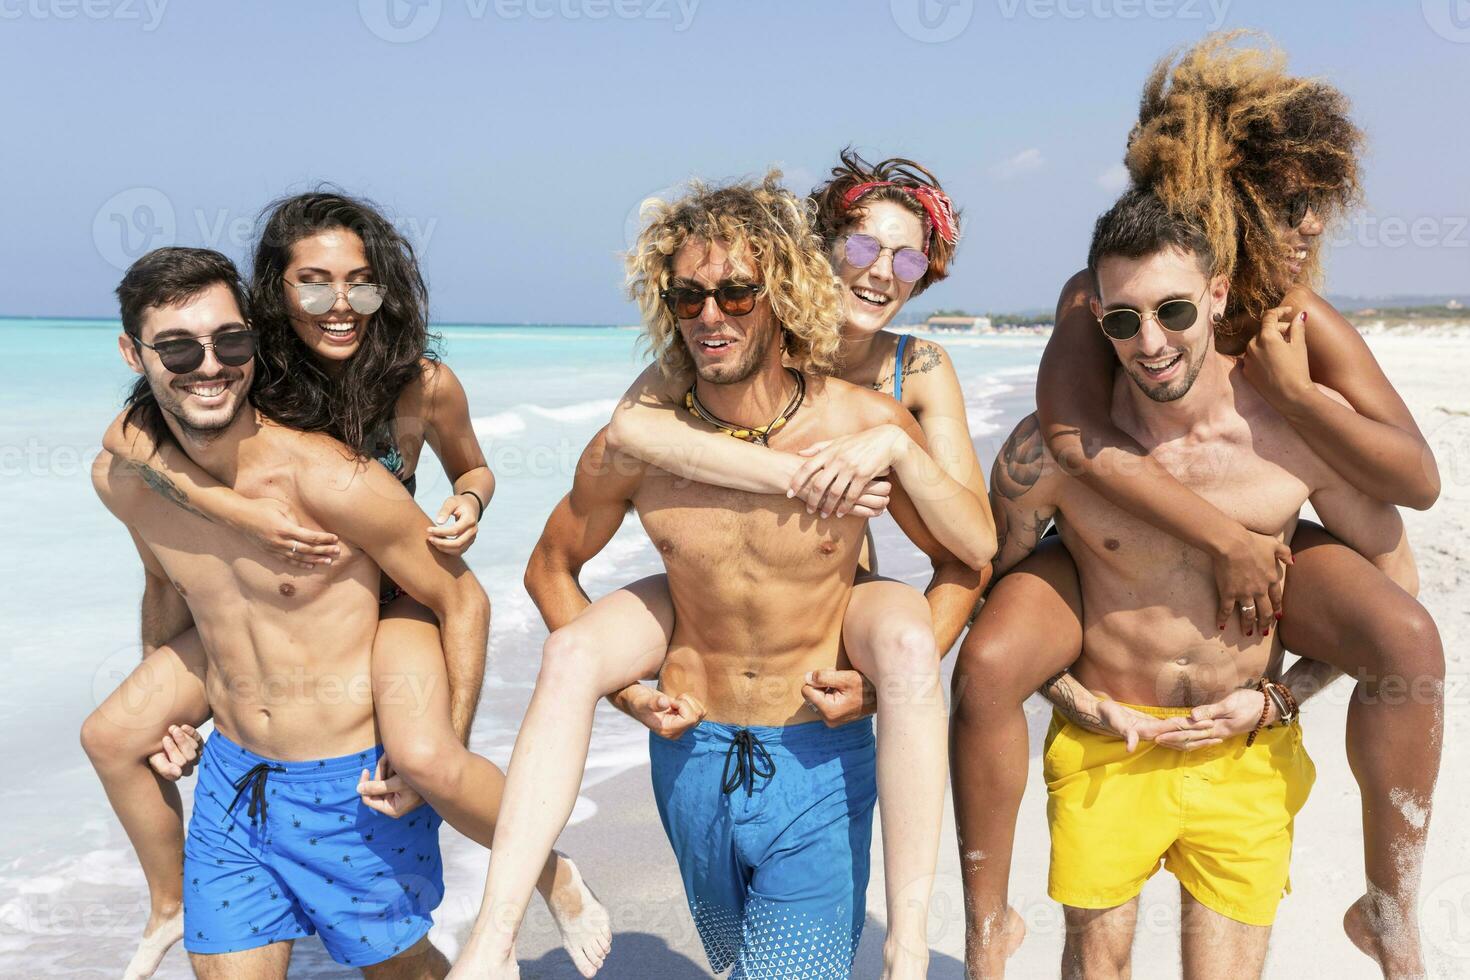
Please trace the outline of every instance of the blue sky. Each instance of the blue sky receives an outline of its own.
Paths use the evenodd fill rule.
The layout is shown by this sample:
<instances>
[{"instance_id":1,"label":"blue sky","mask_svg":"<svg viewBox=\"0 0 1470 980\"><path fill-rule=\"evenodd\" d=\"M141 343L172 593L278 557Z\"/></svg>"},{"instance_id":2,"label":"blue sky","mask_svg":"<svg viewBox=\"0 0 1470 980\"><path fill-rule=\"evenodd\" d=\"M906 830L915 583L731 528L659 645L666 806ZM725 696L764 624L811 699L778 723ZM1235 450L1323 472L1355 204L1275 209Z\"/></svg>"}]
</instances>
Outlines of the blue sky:
<instances>
[{"instance_id":1,"label":"blue sky","mask_svg":"<svg viewBox=\"0 0 1470 980\"><path fill-rule=\"evenodd\" d=\"M1330 249L1328 290L1349 295L1470 292L1470 185L1463 174L1470 68L1470 1L1268 0L257 0L232 5L191 0L0 0L0 215L0 315L112 315L119 269L146 244L208 244L244 260L255 216L268 199L327 180L380 202L421 249L437 320L496 322L632 322L618 261L642 199L694 175L717 179L782 166L794 188L808 190L849 142L871 156L910 155L936 170L965 214L966 233L952 278L929 293L926 304L1000 310L1046 306L1084 258L1091 222L1117 192L1116 171L1142 79L1155 58L1215 26L1264 28L1288 49L1295 71L1328 76L1350 95L1370 140L1366 209Z\"/></svg>"}]
</instances>

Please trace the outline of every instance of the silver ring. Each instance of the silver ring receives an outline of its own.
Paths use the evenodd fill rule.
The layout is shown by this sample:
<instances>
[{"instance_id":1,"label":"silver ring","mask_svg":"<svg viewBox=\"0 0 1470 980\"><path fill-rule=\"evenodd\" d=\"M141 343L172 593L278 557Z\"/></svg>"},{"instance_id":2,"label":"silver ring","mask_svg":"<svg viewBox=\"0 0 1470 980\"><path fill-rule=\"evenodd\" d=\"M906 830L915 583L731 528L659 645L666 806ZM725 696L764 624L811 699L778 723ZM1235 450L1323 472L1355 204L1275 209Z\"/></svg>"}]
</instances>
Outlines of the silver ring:
<instances>
[{"instance_id":1,"label":"silver ring","mask_svg":"<svg viewBox=\"0 0 1470 980\"><path fill-rule=\"evenodd\" d=\"M1241 611L1248 612L1254 612L1256 608L1254 604L1242 604L1240 607Z\"/></svg>"},{"instance_id":2,"label":"silver ring","mask_svg":"<svg viewBox=\"0 0 1470 980\"><path fill-rule=\"evenodd\" d=\"M297 542L293 541L292 544L291 553L294 554L297 552Z\"/></svg>"}]
</instances>

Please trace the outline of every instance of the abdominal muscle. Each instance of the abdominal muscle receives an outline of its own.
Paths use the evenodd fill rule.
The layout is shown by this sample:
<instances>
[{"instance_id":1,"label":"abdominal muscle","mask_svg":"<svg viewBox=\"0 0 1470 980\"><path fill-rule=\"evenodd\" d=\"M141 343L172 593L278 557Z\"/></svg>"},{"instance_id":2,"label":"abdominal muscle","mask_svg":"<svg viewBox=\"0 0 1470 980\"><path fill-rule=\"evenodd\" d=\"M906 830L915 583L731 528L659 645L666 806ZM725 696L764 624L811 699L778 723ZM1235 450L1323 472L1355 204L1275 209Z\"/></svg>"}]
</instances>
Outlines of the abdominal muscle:
<instances>
[{"instance_id":1,"label":"abdominal muscle","mask_svg":"<svg viewBox=\"0 0 1470 980\"><path fill-rule=\"evenodd\" d=\"M376 742L370 664L376 617L366 631L351 618L295 617L289 631L261 616L223 629L200 622L201 635L210 653L206 684L216 729L228 739L266 758L288 761L307 761L355 753ZM319 628L301 629L309 621L322 624Z\"/></svg>"},{"instance_id":2,"label":"abdominal muscle","mask_svg":"<svg viewBox=\"0 0 1470 980\"><path fill-rule=\"evenodd\" d=\"M701 702L706 711L706 720L742 726L784 726L820 720L801 695L808 672L850 666L841 648L841 624L850 587L841 581L803 590L757 611L700 602L695 609L674 590L677 629L660 675L659 689L674 698L687 693Z\"/></svg>"},{"instance_id":3,"label":"abdominal muscle","mask_svg":"<svg viewBox=\"0 0 1470 980\"><path fill-rule=\"evenodd\" d=\"M1163 607L1138 610L1123 610L1094 616L1089 609L1083 640L1083 653L1071 672L1085 687L1125 703L1163 707L1190 707L1216 702L1238 688L1254 684L1263 675L1276 676L1283 654L1275 635L1244 637L1236 623L1228 624L1223 634L1211 623L1206 627Z\"/></svg>"}]
</instances>

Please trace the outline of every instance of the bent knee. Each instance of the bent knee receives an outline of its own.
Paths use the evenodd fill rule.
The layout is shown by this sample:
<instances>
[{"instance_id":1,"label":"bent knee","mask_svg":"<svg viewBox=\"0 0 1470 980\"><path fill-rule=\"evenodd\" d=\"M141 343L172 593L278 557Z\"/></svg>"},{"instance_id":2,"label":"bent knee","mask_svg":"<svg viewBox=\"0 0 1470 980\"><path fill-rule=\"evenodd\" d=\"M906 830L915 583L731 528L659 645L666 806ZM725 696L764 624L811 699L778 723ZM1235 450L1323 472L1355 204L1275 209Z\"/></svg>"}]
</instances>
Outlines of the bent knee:
<instances>
[{"instance_id":1,"label":"bent knee","mask_svg":"<svg viewBox=\"0 0 1470 980\"><path fill-rule=\"evenodd\" d=\"M161 747L161 741L145 738L146 732L127 728L117 724L105 715L103 709L99 708L91 713L80 727L79 738L82 748L95 768L117 767L135 764Z\"/></svg>"},{"instance_id":2,"label":"bent knee","mask_svg":"<svg viewBox=\"0 0 1470 980\"><path fill-rule=\"evenodd\" d=\"M933 628L926 622L900 623L880 631L874 639L872 654L876 676L872 679L876 682L888 677L920 678L937 677L939 673L939 658Z\"/></svg>"},{"instance_id":3,"label":"bent knee","mask_svg":"<svg viewBox=\"0 0 1470 980\"><path fill-rule=\"evenodd\" d=\"M552 684L561 689L595 688L603 657L584 630L566 627L550 634L543 647L538 683ZM608 692L594 691L594 697Z\"/></svg>"},{"instance_id":4,"label":"bent knee","mask_svg":"<svg viewBox=\"0 0 1470 980\"><path fill-rule=\"evenodd\" d=\"M998 704L1019 706L1041 685L1029 683L1029 656L1004 635L972 630L959 651L951 682L953 713L967 715L978 710Z\"/></svg>"},{"instance_id":5,"label":"bent knee","mask_svg":"<svg viewBox=\"0 0 1470 980\"><path fill-rule=\"evenodd\" d=\"M1371 618L1367 624L1364 638L1376 654L1378 674L1383 677L1397 677L1411 682L1420 679L1443 679L1445 671L1443 645L1437 625L1425 607L1416 600L1405 597L1405 601L1397 606L1387 615Z\"/></svg>"},{"instance_id":6,"label":"bent knee","mask_svg":"<svg viewBox=\"0 0 1470 980\"><path fill-rule=\"evenodd\" d=\"M95 764L99 761L110 761L116 753L117 743L112 737L113 727L103 719L98 711L94 711L85 719L80 727L79 736L81 747L86 754Z\"/></svg>"}]
</instances>

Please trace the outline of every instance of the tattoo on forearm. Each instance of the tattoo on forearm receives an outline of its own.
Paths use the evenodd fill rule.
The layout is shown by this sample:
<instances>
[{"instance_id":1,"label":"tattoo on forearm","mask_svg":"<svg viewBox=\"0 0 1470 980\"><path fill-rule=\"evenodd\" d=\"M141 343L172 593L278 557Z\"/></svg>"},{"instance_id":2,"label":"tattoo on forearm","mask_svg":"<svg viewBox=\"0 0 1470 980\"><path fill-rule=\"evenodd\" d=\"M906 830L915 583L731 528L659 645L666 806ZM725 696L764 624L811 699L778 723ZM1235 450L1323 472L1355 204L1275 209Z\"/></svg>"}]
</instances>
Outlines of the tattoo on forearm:
<instances>
[{"instance_id":1,"label":"tattoo on forearm","mask_svg":"<svg viewBox=\"0 0 1470 980\"><path fill-rule=\"evenodd\" d=\"M143 463L129 460L128 464L155 493L184 510L213 524L213 521L208 516L190 504L185 494L164 474Z\"/></svg>"},{"instance_id":2,"label":"tattoo on forearm","mask_svg":"<svg viewBox=\"0 0 1470 980\"><path fill-rule=\"evenodd\" d=\"M1066 718L1083 727L1096 729L1105 727L1099 715L1079 708L1070 682L1070 676L1067 671L1063 670L1047 680L1037 692L1052 703Z\"/></svg>"}]
</instances>

